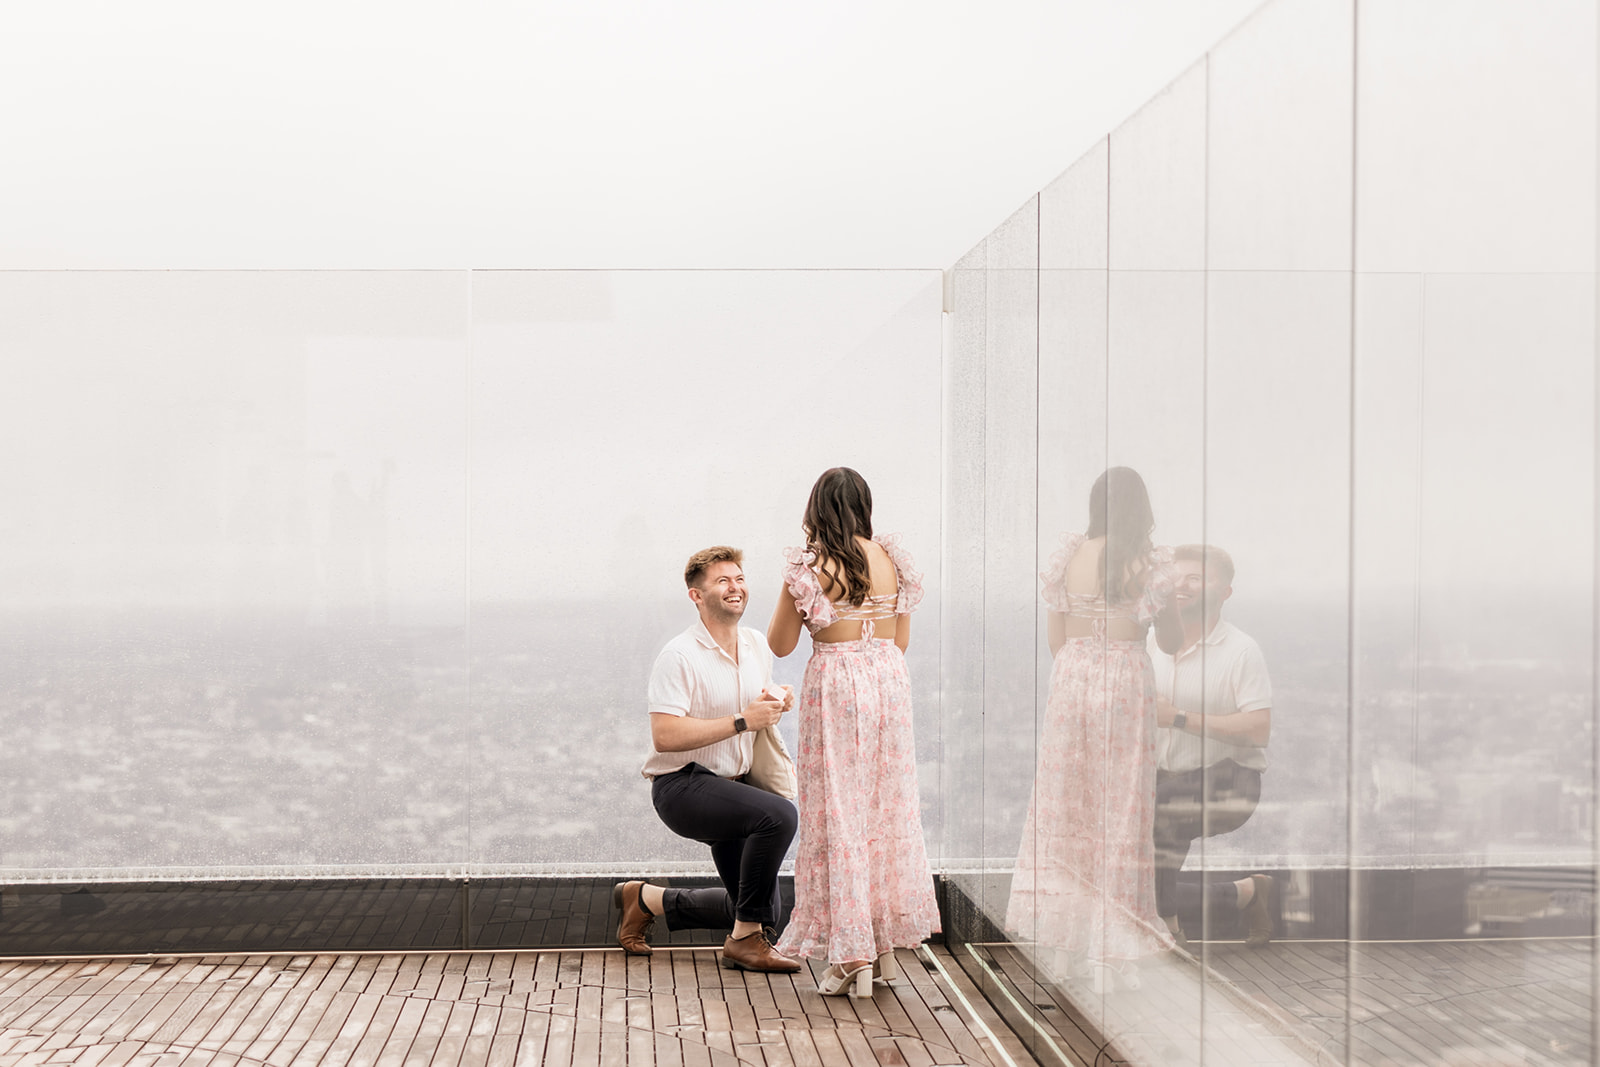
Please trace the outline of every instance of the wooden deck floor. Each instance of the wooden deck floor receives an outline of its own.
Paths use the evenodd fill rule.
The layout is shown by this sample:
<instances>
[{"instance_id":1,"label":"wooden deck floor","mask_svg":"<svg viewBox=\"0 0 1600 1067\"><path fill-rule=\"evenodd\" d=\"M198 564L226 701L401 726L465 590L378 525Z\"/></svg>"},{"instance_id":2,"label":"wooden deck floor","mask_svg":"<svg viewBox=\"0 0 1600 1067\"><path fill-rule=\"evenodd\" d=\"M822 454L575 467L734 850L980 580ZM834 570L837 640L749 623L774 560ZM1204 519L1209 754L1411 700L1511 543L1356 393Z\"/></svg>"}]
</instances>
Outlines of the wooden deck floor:
<instances>
[{"instance_id":1,"label":"wooden deck floor","mask_svg":"<svg viewBox=\"0 0 1600 1067\"><path fill-rule=\"evenodd\" d=\"M1084 982L1061 979L1042 971L1020 947L1006 944L960 946L972 958L1003 1015L1050 1067L1111 1061L1179 1067L1221 1064L1257 1067L1440 1067L1578 1067L1593 1063L1594 941L1588 938L1426 942L1276 942L1257 951L1239 943L1213 942L1203 947L1205 964L1168 955L1143 964L1140 990L1094 994Z\"/></svg>"},{"instance_id":2,"label":"wooden deck floor","mask_svg":"<svg viewBox=\"0 0 1600 1067\"><path fill-rule=\"evenodd\" d=\"M616 950L365 955L236 956L0 961L0 1067L200 1067L341 1065L423 1067L548 1065L552 1067L905 1067L1024 1067L1033 1060L939 945L899 952L903 978L866 1000L820 997L810 975L770 976L723 970L710 949L658 950L652 957L628 957Z\"/></svg>"}]
</instances>

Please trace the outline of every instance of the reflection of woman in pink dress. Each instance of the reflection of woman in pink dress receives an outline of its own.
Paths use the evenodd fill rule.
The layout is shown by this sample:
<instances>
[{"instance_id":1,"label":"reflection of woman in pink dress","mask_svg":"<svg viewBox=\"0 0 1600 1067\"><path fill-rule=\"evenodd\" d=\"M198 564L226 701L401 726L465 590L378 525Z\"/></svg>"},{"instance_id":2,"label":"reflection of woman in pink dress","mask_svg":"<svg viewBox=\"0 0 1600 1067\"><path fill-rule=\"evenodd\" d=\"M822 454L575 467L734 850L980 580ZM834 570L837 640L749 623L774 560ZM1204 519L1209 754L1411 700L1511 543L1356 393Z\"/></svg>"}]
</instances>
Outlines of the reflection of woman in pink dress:
<instances>
[{"instance_id":1,"label":"reflection of woman in pink dress","mask_svg":"<svg viewBox=\"0 0 1600 1067\"><path fill-rule=\"evenodd\" d=\"M1154 521L1145 484L1132 468L1107 469L1090 492L1090 523L1084 534L1069 534L1042 575L1053 664L1033 792L1012 884L1006 927L1020 937L1061 954L1055 968L1074 976L1090 969L1100 990L1114 971L1129 988L1138 985L1133 961L1172 945L1171 935L1157 915L1154 893L1155 687L1145 637L1153 620L1160 648L1177 650L1182 626L1169 602L1173 581L1170 550L1151 545Z\"/></svg>"},{"instance_id":2,"label":"reflection of woman in pink dress","mask_svg":"<svg viewBox=\"0 0 1600 1067\"><path fill-rule=\"evenodd\" d=\"M870 490L859 474L845 467L826 471L815 484L803 519L806 547L788 550L782 592L768 631L768 643L778 657L793 652L803 623L814 642L797 701L800 735L798 762L800 830L795 867L795 908L777 947L785 956L828 959L830 966L818 983L822 993L870 996L873 977L894 978L894 948L916 946L940 926L922 831L913 738L910 684L903 653L909 643L910 613L922 599L921 576L895 536L872 536Z\"/></svg>"}]
</instances>

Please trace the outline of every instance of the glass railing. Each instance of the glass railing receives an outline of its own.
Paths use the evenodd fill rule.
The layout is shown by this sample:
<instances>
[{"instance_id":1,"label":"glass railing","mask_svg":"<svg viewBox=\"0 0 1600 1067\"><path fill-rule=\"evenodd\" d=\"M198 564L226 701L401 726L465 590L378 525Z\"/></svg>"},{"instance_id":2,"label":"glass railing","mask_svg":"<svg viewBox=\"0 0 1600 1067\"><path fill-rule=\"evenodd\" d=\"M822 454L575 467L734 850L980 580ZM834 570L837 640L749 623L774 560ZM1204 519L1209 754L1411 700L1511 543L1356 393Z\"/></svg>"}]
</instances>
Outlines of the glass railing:
<instances>
[{"instance_id":1,"label":"glass railing","mask_svg":"<svg viewBox=\"0 0 1600 1067\"><path fill-rule=\"evenodd\" d=\"M673 837L655 817L640 769L649 747L644 685L659 647L695 620L681 577L690 552L720 542L744 548L753 597L744 623L763 630L777 598L782 547L801 543L800 519L811 483L825 467L848 461L878 485L878 527L899 532L930 578L910 659L930 833L939 841L940 276L937 271L459 272L57 272L0 274L0 325L15 373L5 396L4 620L8 742L0 748L0 878L7 882L712 870L704 847ZM798 682L804 652L777 663L779 681Z\"/></svg>"},{"instance_id":2,"label":"glass railing","mask_svg":"<svg viewBox=\"0 0 1600 1067\"><path fill-rule=\"evenodd\" d=\"M1591 1062L1596 637L1595 12L1575 5L1472 4L1469 10L1282 0L1268 5L982 241L949 272L945 751L950 797L983 797L948 826L947 877L972 905L963 928L971 963L1046 1063L1063 1056L1076 1025L1135 1063ZM1176 653L1125 639L1129 623L1081 598L1165 581L1162 567L1118 569L1148 531L1155 545L1178 546L1173 598L1184 632ZM1096 479L1121 466L1098 510Z\"/></svg>"}]
</instances>

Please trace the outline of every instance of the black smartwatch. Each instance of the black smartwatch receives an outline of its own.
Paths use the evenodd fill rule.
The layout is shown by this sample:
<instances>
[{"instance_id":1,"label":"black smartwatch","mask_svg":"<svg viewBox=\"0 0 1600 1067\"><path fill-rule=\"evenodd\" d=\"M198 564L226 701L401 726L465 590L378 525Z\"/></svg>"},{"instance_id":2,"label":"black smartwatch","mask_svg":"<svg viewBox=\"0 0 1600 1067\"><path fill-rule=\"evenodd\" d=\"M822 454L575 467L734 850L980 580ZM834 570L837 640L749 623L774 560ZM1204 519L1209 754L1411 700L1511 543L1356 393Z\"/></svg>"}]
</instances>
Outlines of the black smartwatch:
<instances>
[{"instance_id":1,"label":"black smartwatch","mask_svg":"<svg viewBox=\"0 0 1600 1067\"><path fill-rule=\"evenodd\" d=\"M741 733L746 731L748 727L745 717L741 714L737 714L734 718L734 730L735 734Z\"/></svg>"},{"instance_id":2,"label":"black smartwatch","mask_svg":"<svg viewBox=\"0 0 1600 1067\"><path fill-rule=\"evenodd\" d=\"M1172 727L1177 730L1182 731L1185 729L1188 718L1186 712L1179 711L1175 713L1172 723Z\"/></svg>"}]
</instances>

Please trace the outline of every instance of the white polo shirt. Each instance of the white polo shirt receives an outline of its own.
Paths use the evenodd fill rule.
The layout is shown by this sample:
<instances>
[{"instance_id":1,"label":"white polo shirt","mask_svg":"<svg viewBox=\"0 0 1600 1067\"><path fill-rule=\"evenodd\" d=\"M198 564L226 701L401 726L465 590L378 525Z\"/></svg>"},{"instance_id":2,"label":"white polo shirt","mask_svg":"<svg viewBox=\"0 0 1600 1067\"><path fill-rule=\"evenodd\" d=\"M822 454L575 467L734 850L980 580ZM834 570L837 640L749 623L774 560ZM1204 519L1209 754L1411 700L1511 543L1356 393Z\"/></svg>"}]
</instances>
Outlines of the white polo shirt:
<instances>
[{"instance_id":1,"label":"white polo shirt","mask_svg":"<svg viewBox=\"0 0 1600 1067\"><path fill-rule=\"evenodd\" d=\"M1270 680L1257 642L1225 620L1219 620L1209 635L1175 656L1160 651L1151 632L1149 646L1158 694L1189 715L1221 716L1272 707ZM1242 766L1264 771L1267 767L1266 748L1232 743L1191 732L1164 727L1157 734L1158 767L1175 773L1195 770L1230 758Z\"/></svg>"},{"instance_id":2,"label":"white polo shirt","mask_svg":"<svg viewBox=\"0 0 1600 1067\"><path fill-rule=\"evenodd\" d=\"M756 699L771 680L773 657L764 637L758 630L742 627L738 631L738 663L720 647L699 619L691 626L668 643L658 655L649 680L647 700L648 712L700 718L718 718L736 715ZM707 746L679 752L662 753L652 750L641 771L646 778L679 770L691 762L697 762L719 776L734 777L745 774L751 766L754 731L747 731Z\"/></svg>"}]
</instances>

